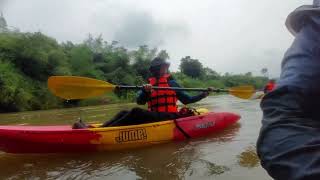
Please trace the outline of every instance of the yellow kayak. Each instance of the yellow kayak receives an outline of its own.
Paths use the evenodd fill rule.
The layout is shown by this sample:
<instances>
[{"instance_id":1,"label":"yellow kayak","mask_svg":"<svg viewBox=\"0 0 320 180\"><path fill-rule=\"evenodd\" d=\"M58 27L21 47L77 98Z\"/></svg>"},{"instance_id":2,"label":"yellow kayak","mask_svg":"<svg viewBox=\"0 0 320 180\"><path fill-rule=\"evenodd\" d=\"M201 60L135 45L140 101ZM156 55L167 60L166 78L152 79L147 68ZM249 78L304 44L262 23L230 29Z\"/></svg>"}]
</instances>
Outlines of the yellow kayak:
<instances>
[{"instance_id":1,"label":"yellow kayak","mask_svg":"<svg viewBox=\"0 0 320 180\"><path fill-rule=\"evenodd\" d=\"M178 119L152 123L136 125L113 127L102 127L83 129L73 129L68 125L61 126L57 125L53 126L0 126L0 150L9 153L63 153L104 151L108 151L133 148L141 147L173 141L177 141L205 136L212 133L222 130L238 121L241 117L237 114L226 112L209 112L205 109L198 109L199 115L192 116Z\"/></svg>"}]
</instances>

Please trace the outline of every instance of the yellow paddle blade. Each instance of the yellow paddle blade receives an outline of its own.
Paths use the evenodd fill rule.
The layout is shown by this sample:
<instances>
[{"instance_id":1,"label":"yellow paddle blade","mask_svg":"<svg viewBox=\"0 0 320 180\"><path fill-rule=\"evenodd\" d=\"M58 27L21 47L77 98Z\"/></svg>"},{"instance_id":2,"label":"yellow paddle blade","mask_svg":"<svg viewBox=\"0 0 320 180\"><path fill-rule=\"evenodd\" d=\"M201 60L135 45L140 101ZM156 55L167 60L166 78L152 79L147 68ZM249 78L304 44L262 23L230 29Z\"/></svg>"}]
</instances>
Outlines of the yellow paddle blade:
<instances>
[{"instance_id":1,"label":"yellow paddle blade","mask_svg":"<svg viewBox=\"0 0 320 180\"><path fill-rule=\"evenodd\" d=\"M104 81L94 79L90 78L73 76L51 76L48 80L48 87L51 92L55 95L64 99L70 100L73 99L83 99L92 97L99 96L109 91L113 91L116 86Z\"/></svg>"},{"instance_id":2,"label":"yellow paddle blade","mask_svg":"<svg viewBox=\"0 0 320 180\"><path fill-rule=\"evenodd\" d=\"M248 99L252 97L252 96L255 92L255 90L253 86L237 86L239 87L234 87L229 89L229 93L237 97L244 99Z\"/></svg>"}]
</instances>

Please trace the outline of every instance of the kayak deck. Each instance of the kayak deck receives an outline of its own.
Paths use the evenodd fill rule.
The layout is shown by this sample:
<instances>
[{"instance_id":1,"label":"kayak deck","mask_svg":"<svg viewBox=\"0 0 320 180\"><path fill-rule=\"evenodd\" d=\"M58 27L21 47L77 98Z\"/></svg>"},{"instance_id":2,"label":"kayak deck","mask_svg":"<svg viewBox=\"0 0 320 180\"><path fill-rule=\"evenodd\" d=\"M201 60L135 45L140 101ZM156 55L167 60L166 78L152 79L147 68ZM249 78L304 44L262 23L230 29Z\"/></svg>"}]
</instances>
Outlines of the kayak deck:
<instances>
[{"instance_id":1,"label":"kayak deck","mask_svg":"<svg viewBox=\"0 0 320 180\"><path fill-rule=\"evenodd\" d=\"M194 116L173 120L144 124L127 126L111 127L103 127L83 129L72 129L72 127L68 125L40 126L0 126L0 150L9 153L62 153L108 151L133 148L142 147L154 144L164 143L174 141L184 140L188 138L195 138L205 136L223 129L237 122L241 118L237 114L225 112L214 113L210 112L202 115Z\"/></svg>"}]
</instances>

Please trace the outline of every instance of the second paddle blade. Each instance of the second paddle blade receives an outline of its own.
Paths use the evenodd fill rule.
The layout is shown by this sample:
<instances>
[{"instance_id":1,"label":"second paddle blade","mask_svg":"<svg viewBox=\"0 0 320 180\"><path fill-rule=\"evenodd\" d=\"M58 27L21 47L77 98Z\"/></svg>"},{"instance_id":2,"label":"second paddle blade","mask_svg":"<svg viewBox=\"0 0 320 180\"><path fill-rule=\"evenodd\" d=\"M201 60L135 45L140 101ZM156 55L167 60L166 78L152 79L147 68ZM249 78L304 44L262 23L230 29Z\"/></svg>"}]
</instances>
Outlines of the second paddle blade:
<instances>
[{"instance_id":1,"label":"second paddle blade","mask_svg":"<svg viewBox=\"0 0 320 180\"><path fill-rule=\"evenodd\" d=\"M113 85L104 81L89 78L73 76L53 76L48 79L48 87L51 92L55 95L64 99L70 100L73 99L84 99L92 97L99 96L109 91L112 91L116 86Z\"/></svg>"},{"instance_id":2,"label":"second paddle blade","mask_svg":"<svg viewBox=\"0 0 320 180\"><path fill-rule=\"evenodd\" d=\"M255 90L253 86L240 86L232 88L229 89L229 93L237 97L244 99L248 99L252 97L252 96L255 92Z\"/></svg>"}]
</instances>

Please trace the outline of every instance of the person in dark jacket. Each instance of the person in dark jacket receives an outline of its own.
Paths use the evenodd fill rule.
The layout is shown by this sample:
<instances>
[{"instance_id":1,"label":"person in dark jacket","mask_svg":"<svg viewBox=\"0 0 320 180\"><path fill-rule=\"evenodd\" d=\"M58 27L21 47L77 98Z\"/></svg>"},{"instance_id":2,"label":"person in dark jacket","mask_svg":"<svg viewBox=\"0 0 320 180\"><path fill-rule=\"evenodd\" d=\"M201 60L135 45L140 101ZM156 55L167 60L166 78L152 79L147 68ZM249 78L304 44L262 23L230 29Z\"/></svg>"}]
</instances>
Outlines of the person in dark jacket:
<instances>
[{"instance_id":1,"label":"person in dark jacket","mask_svg":"<svg viewBox=\"0 0 320 180\"><path fill-rule=\"evenodd\" d=\"M166 87L180 87L178 83L174 79L168 72L168 69L170 64L161 58L157 57L151 62L150 71L152 75L149 79L149 84L144 85L142 90L138 91L137 104L141 105L148 104L148 110L143 109L139 108L134 108L129 111L122 111L119 113L112 119L104 124L103 123L103 127L110 126L117 126L138 124L154 122L172 119L175 119L186 116L190 116L190 114L182 114L178 112L177 101L179 100L184 104L188 104L196 102L208 96L209 92L212 88L208 88L208 92L204 92L196 96L190 96L183 91L165 90L160 90L152 89L151 86Z\"/></svg>"},{"instance_id":2,"label":"person in dark jacket","mask_svg":"<svg viewBox=\"0 0 320 180\"><path fill-rule=\"evenodd\" d=\"M261 103L263 114L262 126L257 143L257 153L261 160L261 164L267 171L272 178L279 180L316 180L320 179L320 115L319 111L320 103L320 0L315 0L312 5L301 6L291 13L286 20L286 24L289 31L295 36L295 40L291 46L287 51L283 59L281 76L276 88L265 96Z\"/></svg>"},{"instance_id":3,"label":"person in dark jacket","mask_svg":"<svg viewBox=\"0 0 320 180\"><path fill-rule=\"evenodd\" d=\"M214 88L208 88L208 92L203 92L195 96L191 96L186 93L182 91L166 90L160 90L152 89L152 86L165 87L180 87L174 78L168 73L169 63L163 59L158 57L151 62L150 71L152 75L149 79L149 84L144 85L142 90L138 91L137 104L141 105L148 104L148 110L136 107L128 111L125 110L120 112L110 120L105 122L101 127L130 125L148 123L172 119L176 119L182 117L190 116L192 113L182 113L178 111L177 102L178 100L184 104L194 103L208 96L210 91ZM83 122L79 122L74 124L73 128L77 129L80 128L86 128L87 126Z\"/></svg>"}]
</instances>

